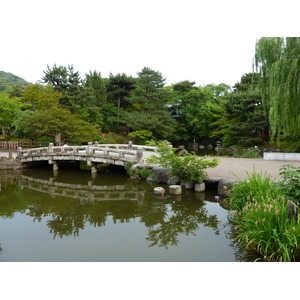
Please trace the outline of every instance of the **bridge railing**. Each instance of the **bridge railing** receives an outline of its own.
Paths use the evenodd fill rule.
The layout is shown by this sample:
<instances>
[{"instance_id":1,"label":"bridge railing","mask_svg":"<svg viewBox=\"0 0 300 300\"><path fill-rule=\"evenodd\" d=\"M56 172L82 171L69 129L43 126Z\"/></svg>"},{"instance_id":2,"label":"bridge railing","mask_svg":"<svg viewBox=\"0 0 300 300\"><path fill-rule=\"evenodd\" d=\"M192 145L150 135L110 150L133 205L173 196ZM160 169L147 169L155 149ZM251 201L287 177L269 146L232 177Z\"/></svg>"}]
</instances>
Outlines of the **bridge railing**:
<instances>
[{"instance_id":1,"label":"bridge railing","mask_svg":"<svg viewBox=\"0 0 300 300\"><path fill-rule=\"evenodd\" d=\"M141 145L135 145L130 142L127 144L98 144L97 142L93 145L103 148L121 149L133 150L137 150L150 151L157 152L158 150L158 148L157 147Z\"/></svg>"},{"instance_id":2,"label":"bridge railing","mask_svg":"<svg viewBox=\"0 0 300 300\"><path fill-rule=\"evenodd\" d=\"M19 147L18 153L18 157L21 158L36 156L51 155L66 155L101 156L118 158L122 160L132 161L136 161L140 164L143 160L143 151L150 151L157 152L157 147L135 145L129 144L128 145L122 144L108 144L88 143L88 145L82 146L70 146L66 145L62 146L54 146L51 142L48 147L35 148L23 150Z\"/></svg>"}]
</instances>

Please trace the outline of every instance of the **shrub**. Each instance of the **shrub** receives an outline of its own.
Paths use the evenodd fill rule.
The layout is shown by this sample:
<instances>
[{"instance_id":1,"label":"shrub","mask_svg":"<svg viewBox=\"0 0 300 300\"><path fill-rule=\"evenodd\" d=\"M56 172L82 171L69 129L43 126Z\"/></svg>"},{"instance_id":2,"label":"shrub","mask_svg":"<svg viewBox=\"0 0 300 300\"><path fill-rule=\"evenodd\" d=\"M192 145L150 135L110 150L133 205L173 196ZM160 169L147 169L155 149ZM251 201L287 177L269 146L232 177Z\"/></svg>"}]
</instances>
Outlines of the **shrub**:
<instances>
[{"instance_id":1,"label":"shrub","mask_svg":"<svg viewBox=\"0 0 300 300\"><path fill-rule=\"evenodd\" d=\"M152 142L151 145L156 145L158 148L159 156L153 155L148 158L148 163L152 163L159 164L163 167L167 168L171 168L170 175L177 178L182 181L186 181L201 182L205 179L206 174L205 169L209 167L216 167L220 161L215 157L211 160L206 158L209 156L200 157L193 153L189 153L182 155L179 153L175 153L177 149L172 147L167 141L163 141L163 142L156 144Z\"/></svg>"},{"instance_id":2,"label":"shrub","mask_svg":"<svg viewBox=\"0 0 300 300\"><path fill-rule=\"evenodd\" d=\"M285 165L280 168L280 173L279 173L282 179L280 183L278 184L283 193L285 194L287 198L299 204L300 204L300 167L296 167L291 165Z\"/></svg>"}]
</instances>

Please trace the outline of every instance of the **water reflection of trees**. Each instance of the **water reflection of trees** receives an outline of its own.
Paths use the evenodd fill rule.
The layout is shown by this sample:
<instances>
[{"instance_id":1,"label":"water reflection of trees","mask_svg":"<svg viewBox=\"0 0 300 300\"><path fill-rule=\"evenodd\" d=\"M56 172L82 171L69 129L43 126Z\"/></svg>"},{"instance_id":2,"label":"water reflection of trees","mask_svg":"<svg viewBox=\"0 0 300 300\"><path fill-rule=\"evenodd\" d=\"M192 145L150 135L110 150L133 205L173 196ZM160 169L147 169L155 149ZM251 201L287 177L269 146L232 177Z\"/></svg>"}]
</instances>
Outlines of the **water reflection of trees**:
<instances>
[{"instance_id":1,"label":"water reflection of trees","mask_svg":"<svg viewBox=\"0 0 300 300\"><path fill-rule=\"evenodd\" d=\"M13 180L6 180L2 187L5 191L4 196L0 196L0 217L12 217L17 212L25 213L35 221L39 222L46 218L46 223L54 237L77 236L87 223L95 227L105 226L107 219L111 218L113 222L125 223L138 218L149 230L146 240L150 242L150 246L168 247L179 244L179 234L195 235L200 226L206 226L218 230L218 221L216 215L209 215L202 201L189 200L175 201L168 199L154 198L153 193L153 185L145 183L137 183L129 180L123 184L123 191L134 192L135 200L114 200L115 194L122 191L122 185L118 185L118 192L113 184L101 187L105 190L104 196L109 198L100 201L97 197L102 193L99 185L94 186L90 184L83 187L74 186L73 190L78 188L78 193L70 193L70 182L64 191L64 185L51 185L54 179L39 182L29 178L28 181L34 181L34 185L25 184L23 176ZM91 196L95 191L99 194ZM60 191L62 196L58 196ZM77 194L78 198L73 195Z\"/></svg>"},{"instance_id":2,"label":"water reflection of trees","mask_svg":"<svg viewBox=\"0 0 300 300\"><path fill-rule=\"evenodd\" d=\"M148 235L147 240L151 242L150 247L156 245L160 247L164 247L168 250L168 246L178 245L179 242L178 237L179 234L191 235L189 234L195 235L200 226L207 226L212 228L216 230L219 222L216 215L208 215L203 202L193 202L189 201L185 203L171 203L171 211L172 215L166 220L162 220L158 226L154 229L150 229Z\"/></svg>"}]
</instances>

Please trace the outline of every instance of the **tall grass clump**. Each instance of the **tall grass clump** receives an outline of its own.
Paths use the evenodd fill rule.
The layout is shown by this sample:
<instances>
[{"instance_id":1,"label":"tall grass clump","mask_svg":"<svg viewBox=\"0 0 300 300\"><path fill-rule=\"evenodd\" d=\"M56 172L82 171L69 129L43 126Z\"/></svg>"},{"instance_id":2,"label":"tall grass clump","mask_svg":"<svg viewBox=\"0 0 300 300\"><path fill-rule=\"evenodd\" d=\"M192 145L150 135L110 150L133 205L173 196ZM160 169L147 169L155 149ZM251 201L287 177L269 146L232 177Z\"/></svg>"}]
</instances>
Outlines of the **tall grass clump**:
<instances>
[{"instance_id":1,"label":"tall grass clump","mask_svg":"<svg viewBox=\"0 0 300 300\"><path fill-rule=\"evenodd\" d=\"M252 173L247 181L241 181L236 184L230 197L230 207L235 213L231 213L233 222L235 223L235 240L247 251L251 253L257 253L262 256L265 261L298 261L300 258L300 226L292 219L288 219L288 212L287 199L281 190L280 186L271 181L269 176L256 173Z\"/></svg>"}]
</instances>

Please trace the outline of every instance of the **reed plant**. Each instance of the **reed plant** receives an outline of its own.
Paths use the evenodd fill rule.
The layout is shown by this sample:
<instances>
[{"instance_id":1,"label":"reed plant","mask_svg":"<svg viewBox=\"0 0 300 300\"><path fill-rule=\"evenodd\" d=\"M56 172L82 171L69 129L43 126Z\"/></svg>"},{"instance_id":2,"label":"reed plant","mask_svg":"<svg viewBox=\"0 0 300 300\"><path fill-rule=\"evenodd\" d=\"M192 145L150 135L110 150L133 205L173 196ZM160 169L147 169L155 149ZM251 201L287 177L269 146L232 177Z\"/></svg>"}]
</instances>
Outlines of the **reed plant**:
<instances>
[{"instance_id":1,"label":"reed plant","mask_svg":"<svg viewBox=\"0 0 300 300\"><path fill-rule=\"evenodd\" d=\"M234 187L232 195L230 197L230 209L235 211L233 221L235 224L235 239L247 252L255 252L262 256L265 261L298 261L300 258L300 226L292 219L288 219L288 214L287 199L281 191L280 187L270 180L269 176L256 173L252 173L247 181L241 181Z\"/></svg>"}]
</instances>

